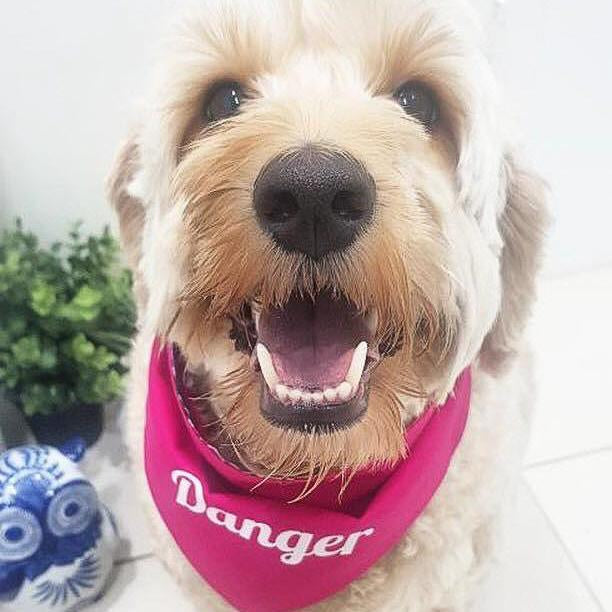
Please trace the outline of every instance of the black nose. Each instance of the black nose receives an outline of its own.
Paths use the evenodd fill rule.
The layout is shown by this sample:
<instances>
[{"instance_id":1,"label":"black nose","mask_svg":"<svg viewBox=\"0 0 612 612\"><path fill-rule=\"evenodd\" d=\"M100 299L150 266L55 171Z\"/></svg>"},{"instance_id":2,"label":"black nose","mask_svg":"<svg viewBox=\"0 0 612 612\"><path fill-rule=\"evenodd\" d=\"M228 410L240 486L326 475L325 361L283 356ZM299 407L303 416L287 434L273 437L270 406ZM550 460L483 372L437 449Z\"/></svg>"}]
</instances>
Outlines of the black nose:
<instances>
[{"instance_id":1,"label":"black nose","mask_svg":"<svg viewBox=\"0 0 612 612\"><path fill-rule=\"evenodd\" d=\"M339 251L348 247L372 220L375 197L375 183L362 165L350 155L310 146L275 158L262 171L255 184L254 195L254 205L260 226L286 251L303 253L316 260L333 251Z\"/></svg>"}]
</instances>

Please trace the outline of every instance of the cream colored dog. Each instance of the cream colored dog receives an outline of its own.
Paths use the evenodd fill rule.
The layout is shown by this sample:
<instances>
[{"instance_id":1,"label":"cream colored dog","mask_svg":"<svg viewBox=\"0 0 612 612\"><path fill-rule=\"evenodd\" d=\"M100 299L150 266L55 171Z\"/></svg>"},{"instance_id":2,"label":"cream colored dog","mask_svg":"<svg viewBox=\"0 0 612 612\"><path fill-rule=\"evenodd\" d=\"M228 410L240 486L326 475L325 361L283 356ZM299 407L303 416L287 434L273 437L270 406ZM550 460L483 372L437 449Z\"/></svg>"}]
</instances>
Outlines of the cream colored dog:
<instances>
[{"instance_id":1,"label":"cream colored dog","mask_svg":"<svg viewBox=\"0 0 612 612\"><path fill-rule=\"evenodd\" d=\"M322 610L463 610L470 600L474 585L491 554L495 525L506 491L518 469L533 391L522 335L532 302L546 216L543 183L518 161L468 9L457 0L206 0L178 29L141 122L121 152L110 182L110 197L118 214L123 245L135 274L141 326L134 350L129 398L129 430L136 470L142 474L142 439L149 353L154 336L164 337L181 349L212 424L210 438L227 456L257 474L325 476L330 470L350 470L403 456L403 429L431 401L444 402L463 369L472 365L474 388L468 427L444 483L402 542L358 581L317 607ZM329 321L326 357L313 364L304 356L280 357L278 345L293 341L279 330L264 339L259 321L274 312L290 316L304 307L327 310L330 303L361 318L371 333L364 367L342 386L326 383L346 360L345 341ZM188 565L152 509L156 551L201 610L228 608Z\"/></svg>"}]
</instances>

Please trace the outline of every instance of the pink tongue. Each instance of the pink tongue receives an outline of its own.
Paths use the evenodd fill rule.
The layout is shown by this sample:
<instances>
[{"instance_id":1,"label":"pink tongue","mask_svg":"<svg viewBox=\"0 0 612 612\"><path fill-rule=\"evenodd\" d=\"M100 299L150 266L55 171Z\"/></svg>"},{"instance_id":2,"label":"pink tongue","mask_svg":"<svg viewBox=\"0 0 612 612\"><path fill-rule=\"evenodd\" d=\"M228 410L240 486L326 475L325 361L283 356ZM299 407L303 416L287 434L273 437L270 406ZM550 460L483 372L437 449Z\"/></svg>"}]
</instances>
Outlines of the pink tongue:
<instances>
[{"instance_id":1,"label":"pink tongue","mask_svg":"<svg viewBox=\"0 0 612 612\"><path fill-rule=\"evenodd\" d=\"M283 308L276 308L262 314L259 321L259 339L269 350L278 376L285 385L306 389L322 389L335 386L343 381L350 365L354 350L361 341L370 341L370 335L365 320L348 301L342 298L334 298L327 291L318 295L314 302L309 298L294 295Z\"/></svg>"}]
</instances>

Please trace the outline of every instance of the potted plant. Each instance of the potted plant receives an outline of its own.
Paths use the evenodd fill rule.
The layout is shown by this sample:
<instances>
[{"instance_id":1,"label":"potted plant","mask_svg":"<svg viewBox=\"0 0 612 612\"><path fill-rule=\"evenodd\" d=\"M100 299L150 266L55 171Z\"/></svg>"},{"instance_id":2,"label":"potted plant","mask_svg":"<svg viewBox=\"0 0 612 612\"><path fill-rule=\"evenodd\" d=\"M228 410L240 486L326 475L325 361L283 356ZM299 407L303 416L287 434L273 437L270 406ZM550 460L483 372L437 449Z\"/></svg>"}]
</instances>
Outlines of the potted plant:
<instances>
[{"instance_id":1,"label":"potted plant","mask_svg":"<svg viewBox=\"0 0 612 612\"><path fill-rule=\"evenodd\" d=\"M81 435L90 445L98 438L103 426L103 405L119 397L122 389L122 378L126 370L123 358L129 349L135 325L135 309L132 297L130 274L118 265L118 247L107 227L100 236L82 237L77 224L65 244L57 243L44 249L33 234L24 230L19 220L13 229L5 231L0 238L0 391L21 409L39 442L57 445L75 435Z\"/></svg>"}]
</instances>

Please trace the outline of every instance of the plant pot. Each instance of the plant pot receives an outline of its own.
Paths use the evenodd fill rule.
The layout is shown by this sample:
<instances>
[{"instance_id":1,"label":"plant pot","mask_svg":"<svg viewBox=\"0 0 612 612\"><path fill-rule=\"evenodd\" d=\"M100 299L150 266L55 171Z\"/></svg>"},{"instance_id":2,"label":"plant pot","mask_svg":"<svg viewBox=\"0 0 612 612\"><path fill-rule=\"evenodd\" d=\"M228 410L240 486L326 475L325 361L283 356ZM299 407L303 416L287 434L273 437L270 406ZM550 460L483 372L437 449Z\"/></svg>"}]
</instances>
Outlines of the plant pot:
<instances>
[{"instance_id":1,"label":"plant pot","mask_svg":"<svg viewBox=\"0 0 612 612\"><path fill-rule=\"evenodd\" d=\"M104 423L104 410L102 405L77 405L66 410L46 415L38 414L31 417L27 417L27 421L38 443L54 446L60 446L69 440L78 436L82 438L88 447L94 444L99 438L102 432Z\"/></svg>"},{"instance_id":2,"label":"plant pot","mask_svg":"<svg viewBox=\"0 0 612 612\"><path fill-rule=\"evenodd\" d=\"M25 444L31 441L31 434L22 411L16 405L0 395L0 453L9 448Z\"/></svg>"}]
</instances>

